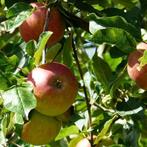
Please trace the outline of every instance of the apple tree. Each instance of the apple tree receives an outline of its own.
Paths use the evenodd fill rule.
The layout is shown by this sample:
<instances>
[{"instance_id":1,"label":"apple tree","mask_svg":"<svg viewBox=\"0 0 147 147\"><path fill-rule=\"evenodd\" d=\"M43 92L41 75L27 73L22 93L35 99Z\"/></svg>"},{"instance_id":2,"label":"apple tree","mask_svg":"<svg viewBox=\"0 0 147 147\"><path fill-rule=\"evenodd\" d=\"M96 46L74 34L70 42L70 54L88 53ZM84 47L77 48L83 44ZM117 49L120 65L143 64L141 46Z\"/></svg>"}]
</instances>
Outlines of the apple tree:
<instances>
[{"instance_id":1,"label":"apple tree","mask_svg":"<svg viewBox=\"0 0 147 147\"><path fill-rule=\"evenodd\" d=\"M41 0L0 0L0 146L17 147L31 147L37 145L49 147L143 147L147 146L147 62L147 0Z\"/></svg>"}]
</instances>

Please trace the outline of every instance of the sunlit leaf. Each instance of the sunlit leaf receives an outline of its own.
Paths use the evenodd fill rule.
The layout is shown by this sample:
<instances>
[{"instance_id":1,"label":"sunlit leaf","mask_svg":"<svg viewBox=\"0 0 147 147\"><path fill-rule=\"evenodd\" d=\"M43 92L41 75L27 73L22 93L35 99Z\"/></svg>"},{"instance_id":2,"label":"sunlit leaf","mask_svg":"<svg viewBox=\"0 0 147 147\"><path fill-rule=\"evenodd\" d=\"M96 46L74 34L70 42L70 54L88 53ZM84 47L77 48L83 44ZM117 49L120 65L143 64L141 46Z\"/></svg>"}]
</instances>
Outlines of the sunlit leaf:
<instances>
[{"instance_id":1,"label":"sunlit leaf","mask_svg":"<svg viewBox=\"0 0 147 147\"><path fill-rule=\"evenodd\" d=\"M140 59L139 57L140 65L141 68L147 64L147 50L145 50L142 57Z\"/></svg>"},{"instance_id":2,"label":"sunlit leaf","mask_svg":"<svg viewBox=\"0 0 147 147\"><path fill-rule=\"evenodd\" d=\"M31 13L31 11L23 11L25 12L20 12L19 15L18 15L15 17L9 19L1 23L5 28L6 31L12 33L15 29L21 25L24 20L26 20L26 19Z\"/></svg>"},{"instance_id":3,"label":"sunlit leaf","mask_svg":"<svg viewBox=\"0 0 147 147\"><path fill-rule=\"evenodd\" d=\"M123 17L119 16L105 17L98 17L94 14L90 14L88 18L90 19L88 20L92 20L96 22L99 26L97 29L97 31L100 27L101 25L101 28L107 28L111 27L116 28L120 28L128 32L133 36L136 38L141 40L141 34L139 30L134 26L126 21ZM90 25L90 31L93 27L94 26L96 25Z\"/></svg>"},{"instance_id":4,"label":"sunlit leaf","mask_svg":"<svg viewBox=\"0 0 147 147\"><path fill-rule=\"evenodd\" d=\"M62 129L59 133L55 140L56 140L56 141L61 139L70 135L77 134L79 133L79 129L75 126L73 125Z\"/></svg>"},{"instance_id":5,"label":"sunlit leaf","mask_svg":"<svg viewBox=\"0 0 147 147\"><path fill-rule=\"evenodd\" d=\"M45 48L46 44L48 40L52 34L52 32L46 31L48 32L44 32L40 35L39 40L39 41L38 45L37 50L34 55L35 63L37 66L39 64L42 56L42 53Z\"/></svg>"},{"instance_id":6,"label":"sunlit leaf","mask_svg":"<svg viewBox=\"0 0 147 147\"><path fill-rule=\"evenodd\" d=\"M98 135L94 142L94 144L97 144L98 146L99 143L106 134L110 128L112 124L117 118L117 116L114 116L113 118L109 120L105 123L103 128L99 134Z\"/></svg>"},{"instance_id":7,"label":"sunlit leaf","mask_svg":"<svg viewBox=\"0 0 147 147\"><path fill-rule=\"evenodd\" d=\"M129 53L135 49L136 47L136 40L127 32L121 29L115 28L106 28L108 29L104 29L96 31L91 38L91 42L92 41L95 43L100 44L105 43L109 44L114 45L123 52L125 53Z\"/></svg>"},{"instance_id":8,"label":"sunlit leaf","mask_svg":"<svg viewBox=\"0 0 147 147\"><path fill-rule=\"evenodd\" d=\"M29 4L22 2L18 2L20 3L16 3L8 9L6 14L7 18L19 15L19 13L23 11L23 12L29 10L33 9L32 8Z\"/></svg>"},{"instance_id":9,"label":"sunlit leaf","mask_svg":"<svg viewBox=\"0 0 147 147\"><path fill-rule=\"evenodd\" d=\"M31 110L36 107L36 99L33 94L32 91L32 87L28 84L20 86L14 86L6 91L5 91L2 93L1 94L4 101L4 107L10 111L21 114L22 115L26 117L27 119L28 114L30 111Z\"/></svg>"},{"instance_id":10,"label":"sunlit leaf","mask_svg":"<svg viewBox=\"0 0 147 147\"><path fill-rule=\"evenodd\" d=\"M83 136L81 135L71 140L68 147L76 147L76 145L79 141L83 139Z\"/></svg>"}]
</instances>

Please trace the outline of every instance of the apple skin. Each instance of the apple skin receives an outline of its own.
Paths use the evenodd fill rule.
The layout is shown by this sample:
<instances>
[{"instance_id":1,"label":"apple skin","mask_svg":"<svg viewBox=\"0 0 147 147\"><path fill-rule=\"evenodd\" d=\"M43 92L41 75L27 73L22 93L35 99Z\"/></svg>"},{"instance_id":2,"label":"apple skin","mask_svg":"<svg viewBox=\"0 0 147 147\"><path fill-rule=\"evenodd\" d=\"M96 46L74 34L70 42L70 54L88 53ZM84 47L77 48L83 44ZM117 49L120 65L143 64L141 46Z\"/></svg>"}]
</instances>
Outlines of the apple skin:
<instances>
[{"instance_id":1,"label":"apple skin","mask_svg":"<svg viewBox=\"0 0 147 147\"><path fill-rule=\"evenodd\" d=\"M79 141L76 145L76 147L91 147L91 145L88 139L87 138L83 138L83 139Z\"/></svg>"},{"instance_id":2,"label":"apple skin","mask_svg":"<svg viewBox=\"0 0 147 147\"><path fill-rule=\"evenodd\" d=\"M43 3L39 3L35 2L37 3L31 3L31 6L37 9L20 25L19 30L22 37L25 42L27 42L31 40L38 40L39 36L43 31L44 26L45 22L46 15L47 9ZM49 39L47 43L48 46L50 46L56 43L61 40L62 36L63 38L65 28L65 24L61 15L57 7L53 7L52 9L51 7L49 18L48 27L48 31L49 31L53 32L52 36Z\"/></svg>"},{"instance_id":3,"label":"apple skin","mask_svg":"<svg viewBox=\"0 0 147 147\"><path fill-rule=\"evenodd\" d=\"M75 100L76 94L77 96L78 87L78 83L75 77L71 71L66 65L55 62L53 62L49 64L43 64L36 68L32 70L28 76L28 81L32 83L34 87L33 90L34 90L34 94L36 97L37 101L37 105L36 110L37 110L41 113L50 116L56 116L61 114L68 110L69 108Z\"/></svg>"},{"instance_id":4,"label":"apple skin","mask_svg":"<svg viewBox=\"0 0 147 147\"><path fill-rule=\"evenodd\" d=\"M144 50L146 50L147 48L147 46L142 46L141 44L136 48L139 50L136 50L131 53L130 54L128 58L128 62L127 69L129 77L136 82L137 85L141 88L145 90L147 90L147 65L146 65L141 68L139 67L140 63L139 61L138 61L140 57L142 57Z\"/></svg>"},{"instance_id":5,"label":"apple skin","mask_svg":"<svg viewBox=\"0 0 147 147\"><path fill-rule=\"evenodd\" d=\"M53 117L51 117L44 115L40 113L35 110L31 115L31 117L29 121L23 125L22 131L21 134L21 139L26 142L30 144L36 145L40 145L47 144L55 138L58 134L61 128L61 122L57 120Z\"/></svg>"}]
</instances>

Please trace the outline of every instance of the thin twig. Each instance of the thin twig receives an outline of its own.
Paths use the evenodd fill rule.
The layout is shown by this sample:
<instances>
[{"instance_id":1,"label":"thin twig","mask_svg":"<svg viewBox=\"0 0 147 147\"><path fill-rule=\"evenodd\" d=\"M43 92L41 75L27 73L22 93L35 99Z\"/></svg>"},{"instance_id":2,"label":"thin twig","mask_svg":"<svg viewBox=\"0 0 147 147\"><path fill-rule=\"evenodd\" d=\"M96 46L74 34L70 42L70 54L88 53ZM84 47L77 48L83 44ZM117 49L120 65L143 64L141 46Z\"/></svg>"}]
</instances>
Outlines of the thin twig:
<instances>
[{"instance_id":1,"label":"thin twig","mask_svg":"<svg viewBox=\"0 0 147 147\"><path fill-rule=\"evenodd\" d=\"M50 8L48 8L46 12L45 22L43 30L43 32L48 31L49 18L50 14ZM45 45L45 48L42 53L42 64L46 63L46 51L47 47Z\"/></svg>"},{"instance_id":2,"label":"thin twig","mask_svg":"<svg viewBox=\"0 0 147 147\"><path fill-rule=\"evenodd\" d=\"M76 65L77 64L81 79L82 79L83 83L83 89L85 97L87 107L89 119L89 126L91 129L92 123L91 108L90 101L88 97L88 96L85 84L83 76L83 74L80 64L78 57L76 48L73 40L72 43L74 55L74 57L76 61ZM92 146L93 144L93 135L91 130L90 135L90 139Z\"/></svg>"}]
</instances>

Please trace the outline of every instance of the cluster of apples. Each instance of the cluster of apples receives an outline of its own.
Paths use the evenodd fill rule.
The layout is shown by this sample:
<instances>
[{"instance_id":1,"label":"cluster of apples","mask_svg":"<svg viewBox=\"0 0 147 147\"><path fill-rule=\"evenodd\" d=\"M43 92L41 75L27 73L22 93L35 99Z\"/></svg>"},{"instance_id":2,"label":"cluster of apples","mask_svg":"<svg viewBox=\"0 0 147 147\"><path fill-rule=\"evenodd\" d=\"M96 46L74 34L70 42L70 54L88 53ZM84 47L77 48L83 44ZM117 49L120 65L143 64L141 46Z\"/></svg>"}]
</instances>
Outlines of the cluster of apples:
<instances>
[{"instance_id":1,"label":"cluster of apples","mask_svg":"<svg viewBox=\"0 0 147 147\"><path fill-rule=\"evenodd\" d=\"M57 119L59 115L62 119L62 114L66 113L73 103L77 94L78 88L78 83L74 75L71 71L66 65L55 62L50 63L46 63L39 66L33 69L28 75L27 81L33 85L33 91L37 101L37 105L35 109L31 112L30 119L23 126L21 134L21 139L30 144L39 145L47 144L55 138L58 134L61 128L62 123L61 119ZM21 35L23 39L27 42L31 40L38 40L39 36L43 31L44 26L46 18L47 9L43 3L32 3L31 5L36 9L22 24L19 29ZM53 32L53 35L49 39L47 45L50 46L56 43L62 38L64 34L64 30L65 26L61 15L56 7L50 9L48 26L48 30Z\"/></svg>"},{"instance_id":2,"label":"cluster of apples","mask_svg":"<svg viewBox=\"0 0 147 147\"><path fill-rule=\"evenodd\" d=\"M147 90L147 64L142 67L140 65L140 59L143 55L145 50L147 50L147 43L142 42L137 45L137 50L134 51L129 55L128 62L127 70L129 75L131 79L135 81L138 86L139 87L145 90Z\"/></svg>"}]
</instances>

